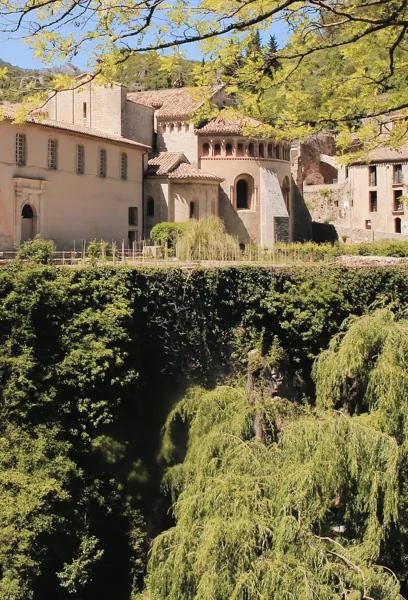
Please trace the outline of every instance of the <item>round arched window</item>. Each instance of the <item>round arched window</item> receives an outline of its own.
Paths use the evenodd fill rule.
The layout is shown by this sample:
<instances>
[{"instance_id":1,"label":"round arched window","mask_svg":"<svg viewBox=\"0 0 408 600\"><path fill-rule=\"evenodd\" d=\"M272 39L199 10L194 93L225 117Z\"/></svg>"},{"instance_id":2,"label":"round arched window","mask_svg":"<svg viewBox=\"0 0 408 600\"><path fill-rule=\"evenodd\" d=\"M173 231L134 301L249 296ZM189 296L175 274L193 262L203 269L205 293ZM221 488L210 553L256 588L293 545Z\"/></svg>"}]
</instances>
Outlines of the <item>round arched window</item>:
<instances>
[{"instance_id":1,"label":"round arched window","mask_svg":"<svg viewBox=\"0 0 408 600\"><path fill-rule=\"evenodd\" d=\"M249 208L248 187L248 183L245 179L240 179L236 185L236 204L238 210L247 209Z\"/></svg>"}]
</instances>

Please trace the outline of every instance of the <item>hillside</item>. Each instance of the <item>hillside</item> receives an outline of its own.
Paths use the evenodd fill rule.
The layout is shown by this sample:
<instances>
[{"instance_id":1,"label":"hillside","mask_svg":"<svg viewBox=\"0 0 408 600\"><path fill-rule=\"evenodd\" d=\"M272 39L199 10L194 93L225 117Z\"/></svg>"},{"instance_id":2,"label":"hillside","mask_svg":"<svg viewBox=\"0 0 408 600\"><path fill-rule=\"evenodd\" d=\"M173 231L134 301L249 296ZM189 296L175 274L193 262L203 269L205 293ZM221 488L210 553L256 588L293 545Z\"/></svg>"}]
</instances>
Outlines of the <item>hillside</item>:
<instances>
[{"instance_id":1,"label":"hillside","mask_svg":"<svg viewBox=\"0 0 408 600\"><path fill-rule=\"evenodd\" d=\"M129 58L122 68L117 77L117 81L127 86L130 91L135 91L177 87L194 84L193 70L197 62L189 60L180 59L164 66L156 53L150 53ZM0 68L8 67L8 78L0 81L0 101L17 102L33 92L50 89L53 76L60 73L67 73L71 75L76 75L80 73L79 69L69 64L61 67L38 69L25 69L14 66L0 59Z\"/></svg>"}]
</instances>

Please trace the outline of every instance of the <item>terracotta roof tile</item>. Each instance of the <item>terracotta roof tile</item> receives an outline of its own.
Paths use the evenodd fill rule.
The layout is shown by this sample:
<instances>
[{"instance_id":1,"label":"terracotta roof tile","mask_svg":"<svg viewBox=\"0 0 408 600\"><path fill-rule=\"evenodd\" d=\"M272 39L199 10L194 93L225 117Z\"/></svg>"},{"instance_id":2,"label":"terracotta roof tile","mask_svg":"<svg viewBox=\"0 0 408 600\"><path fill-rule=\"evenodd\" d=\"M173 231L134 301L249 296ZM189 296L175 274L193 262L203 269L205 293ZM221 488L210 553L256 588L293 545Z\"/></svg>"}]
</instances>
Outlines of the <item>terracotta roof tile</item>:
<instances>
[{"instance_id":1,"label":"terracotta roof tile","mask_svg":"<svg viewBox=\"0 0 408 600\"><path fill-rule=\"evenodd\" d=\"M196 130L198 134L223 134L242 135L245 126L256 128L266 125L260 121L250 117L245 117L233 119L225 118L220 114L201 128Z\"/></svg>"},{"instance_id":2,"label":"terracotta roof tile","mask_svg":"<svg viewBox=\"0 0 408 600\"><path fill-rule=\"evenodd\" d=\"M218 86L211 89L205 90L198 88L191 87L170 89L165 89L128 93L126 98L131 102L143 104L151 107L157 110L157 116L164 118L185 118L202 106L205 102L209 100L220 90L225 86Z\"/></svg>"},{"instance_id":3,"label":"terracotta roof tile","mask_svg":"<svg viewBox=\"0 0 408 600\"><path fill-rule=\"evenodd\" d=\"M369 162L376 162L374 161L383 162L389 161L408 160L408 143L396 150L391 148L383 147L379 147L373 150L368 153L365 159L358 160L353 164L363 164Z\"/></svg>"},{"instance_id":4,"label":"terracotta roof tile","mask_svg":"<svg viewBox=\"0 0 408 600\"><path fill-rule=\"evenodd\" d=\"M182 152L161 152L159 153L153 153L149 154L148 167L146 174L149 175L167 175L170 171L174 169L182 162L188 161Z\"/></svg>"},{"instance_id":5,"label":"terracotta roof tile","mask_svg":"<svg viewBox=\"0 0 408 600\"><path fill-rule=\"evenodd\" d=\"M27 115L26 122L29 123L59 130L71 132L91 137L119 143L144 149L149 150L150 146L116 135L86 127L48 119L42 119ZM15 105L0 105L0 111L6 120L13 120L15 117L16 111L19 106Z\"/></svg>"},{"instance_id":6,"label":"terracotta roof tile","mask_svg":"<svg viewBox=\"0 0 408 600\"><path fill-rule=\"evenodd\" d=\"M177 168L169 173L168 176L169 179L196 179L194 180L221 182L225 180L222 177L206 172L200 170L188 163L181 163Z\"/></svg>"}]
</instances>

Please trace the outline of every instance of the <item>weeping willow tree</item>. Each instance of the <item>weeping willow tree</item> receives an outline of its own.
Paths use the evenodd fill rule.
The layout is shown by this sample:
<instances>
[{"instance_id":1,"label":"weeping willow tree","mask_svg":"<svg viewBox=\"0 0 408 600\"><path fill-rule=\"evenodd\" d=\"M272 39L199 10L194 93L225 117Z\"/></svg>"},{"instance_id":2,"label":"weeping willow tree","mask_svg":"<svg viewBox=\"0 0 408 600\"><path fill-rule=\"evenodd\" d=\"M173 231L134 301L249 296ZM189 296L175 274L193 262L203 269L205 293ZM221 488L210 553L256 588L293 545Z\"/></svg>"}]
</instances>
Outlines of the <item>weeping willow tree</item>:
<instances>
[{"instance_id":1,"label":"weeping willow tree","mask_svg":"<svg viewBox=\"0 0 408 600\"><path fill-rule=\"evenodd\" d=\"M379 310L372 315L351 321L346 329L317 360L314 370L317 393L316 407L302 405L257 390L249 397L247 390L222 386L211 392L200 389L191 390L174 408L165 427L163 453L170 465L164 483L173 499L174 526L163 533L154 542L150 558L147 597L156 600L343 600L396 600L404 597L404 580L407 572L406 463L406 422L408 395L408 321L397 319L390 310ZM176 462L180 451L176 443L182 423L188 430L188 441L183 461ZM254 425L260 414L263 425L263 436L255 435Z\"/></svg>"},{"instance_id":2,"label":"weeping willow tree","mask_svg":"<svg viewBox=\"0 0 408 600\"><path fill-rule=\"evenodd\" d=\"M240 252L237 240L226 232L224 224L218 217L212 216L198 220L192 220L187 228L182 233L176 245L176 253L177 257L183 260L227 260L236 259Z\"/></svg>"}]
</instances>

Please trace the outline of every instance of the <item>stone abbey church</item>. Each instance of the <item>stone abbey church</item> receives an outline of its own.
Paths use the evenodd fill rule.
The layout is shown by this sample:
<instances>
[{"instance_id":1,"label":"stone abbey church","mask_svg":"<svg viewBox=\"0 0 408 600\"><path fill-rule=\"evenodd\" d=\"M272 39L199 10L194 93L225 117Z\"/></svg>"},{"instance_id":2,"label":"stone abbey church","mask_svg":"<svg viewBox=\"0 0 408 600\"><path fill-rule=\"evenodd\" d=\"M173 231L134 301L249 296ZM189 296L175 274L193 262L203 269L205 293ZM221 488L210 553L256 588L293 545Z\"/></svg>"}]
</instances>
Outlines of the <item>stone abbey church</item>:
<instances>
[{"instance_id":1,"label":"stone abbey church","mask_svg":"<svg viewBox=\"0 0 408 600\"><path fill-rule=\"evenodd\" d=\"M297 211L294 187L291 182L290 144L244 134L245 124L249 124L252 133L263 124L253 119L229 120L222 114L228 102L223 85L214 88L208 93L184 88L130 93L121 85L99 86L87 84L78 90L68 90L51 95L46 107L46 119L31 118L22 125L13 123L13 107L3 107L4 119L0 121L0 250L9 250L39 233L43 238L55 240L58 249L70 249L84 239L101 239L131 246L134 242L148 237L153 226L162 221L181 222L216 214L224 221L227 231L238 238L240 245L254 244L271 247L277 241L288 241L294 238ZM208 100L219 109L218 115L199 128L190 121L191 114Z\"/></svg>"}]
</instances>

